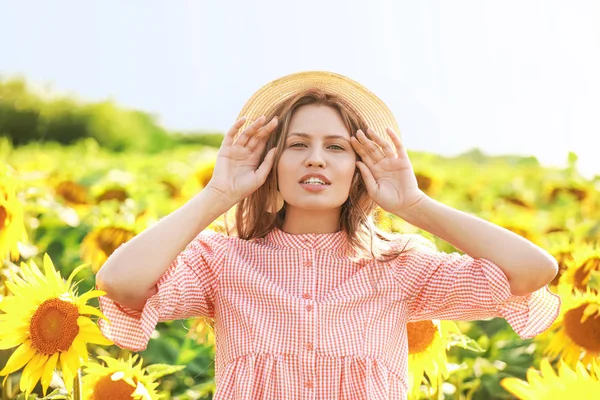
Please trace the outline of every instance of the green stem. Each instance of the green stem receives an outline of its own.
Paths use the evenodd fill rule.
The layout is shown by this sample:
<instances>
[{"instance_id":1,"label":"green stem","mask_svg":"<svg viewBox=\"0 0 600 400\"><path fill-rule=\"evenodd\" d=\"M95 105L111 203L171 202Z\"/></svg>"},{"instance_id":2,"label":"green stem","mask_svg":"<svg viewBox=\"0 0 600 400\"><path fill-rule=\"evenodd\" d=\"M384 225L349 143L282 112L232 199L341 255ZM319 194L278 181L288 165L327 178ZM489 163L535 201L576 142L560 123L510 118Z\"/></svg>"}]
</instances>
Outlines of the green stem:
<instances>
[{"instance_id":1,"label":"green stem","mask_svg":"<svg viewBox=\"0 0 600 400\"><path fill-rule=\"evenodd\" d=\"M81 400L83 399L81 387L81 371L82 370L78 369L74 379L73 392L73 399L76 400Z\"/></svg>"},{"instance_id":2,"label":"green stem","mask_svg":"<svg viewBox=\"0 0 600 400\"><path fill-rule=\"evenodd\" d=\"M11 382L12 382L10 375L7 379L6 383L3 388L2 395L2 400L6 400L10 399L11 396L12 398L12 386Z\"/></svg>"}]
</instances>

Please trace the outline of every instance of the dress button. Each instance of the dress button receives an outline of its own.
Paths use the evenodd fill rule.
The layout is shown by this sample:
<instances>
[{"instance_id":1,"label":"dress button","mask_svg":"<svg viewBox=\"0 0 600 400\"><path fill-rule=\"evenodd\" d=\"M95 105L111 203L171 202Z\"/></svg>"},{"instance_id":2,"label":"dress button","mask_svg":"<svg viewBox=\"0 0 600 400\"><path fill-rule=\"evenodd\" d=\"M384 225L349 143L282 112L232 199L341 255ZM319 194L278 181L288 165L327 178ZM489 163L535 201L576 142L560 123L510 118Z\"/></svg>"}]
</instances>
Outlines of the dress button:
<instances>
[{"instance_id":1,"label":"dress button","mask_svg":"<svg viewBox=\"0 0 600 400\"><path fill-rule=\"evenodd\" d=\"M311 381L307 381L306 380L305 385L308 388L312 388L313 386L313 382Z\"/></svg>"},{"instance_id":2,"label":"dress button","mask_svg":"<svg viewBox=\"0 0 600 400\"><path fill-rule=\"evenodd\" d=\"M307 311L311 311L313 308L313 306L309 304L310 305L306 305L306 309Z\"/></svg>"},{"instance_id":3,"label":"dress button","mask_svg":"<svg viewBox=\"0 0 600 400\"><path fill-rule=\"evenodd\" d=\"M309 342L309 343L306 344L306 349L309 350L313 350L313 344Z\"/></svg>"},{"instance_id":4,"label":"dress button","mask_svg":"<svg viewBox=\"0 0 600 400\"><path fill-rule=\"evenodd\" d=\"M304 293L303 296L303 298L308 299L312 298L311 297L311 294L309 293Z\"/></svg>"},{"instance_id":5,"label":"dress button","mask_svg":"<svg viewBox=\"0 0 600 400\"><path fill-rule=\"evenodd\" d=\"M305 261L304 264L305 267L311 267L312 265L311 261Z\"/></svg>"}]
</instances>

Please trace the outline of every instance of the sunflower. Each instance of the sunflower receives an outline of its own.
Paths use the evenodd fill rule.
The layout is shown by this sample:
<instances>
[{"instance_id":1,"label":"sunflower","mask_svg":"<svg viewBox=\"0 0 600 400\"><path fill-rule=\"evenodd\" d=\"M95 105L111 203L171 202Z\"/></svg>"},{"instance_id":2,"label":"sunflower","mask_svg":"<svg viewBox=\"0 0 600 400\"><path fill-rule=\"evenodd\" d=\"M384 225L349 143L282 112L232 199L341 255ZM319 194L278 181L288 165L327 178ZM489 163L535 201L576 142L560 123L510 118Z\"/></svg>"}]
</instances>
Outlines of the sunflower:
<instances>
[{"instance_id":1,"label":"sunflower","mask_svg":"<svg viewBox=\"0 0 600 400\"><path fill-rule=\"evenodd\" d=\"M574 250L572 258L566 261L567 269L560 279L560 283L570 286L575 290L586 291L588 288L593 291L598 291L593 288L589 287L590 281L594 273L600 272L600 249L596 243L582 243Z\"/></svg>"},{"instance_id":2,"label":"sunflower","mask_svg":"<svg viewBox=\"0 0 600 400\"><path fill-rule=\"evenodd\" d=\"M515 233L536 244L540 244L542 240L541 236L538 230L539 220L537 213L521 209L507 208L500 205L493 205L495 212L489 216L490 221L502 227Z\"/></svg>"},{"instance_id":3,"label":"sunflower","mask_svg":"<svg viewBox=\"0 0 600 400\"><path fill-rule=\"evenodd\" d=\"M147 373L141 366L143 361L141 357L138 364L134 365L138 358L138 355L132 356L130 355L128 360L117 359L106 356L99 356L97 357L105 362L106 366L96 363L88 363L84 369L85 375L82 380L83 398L87 400L102 400L106 399L117 400L134 399L153 400L161 398L156 391L158 384L153 376Z\"/></svg>"},{"instance_id":4,"label":"sunflower","mask_svg":"<svg viewBox=\"0 0 600 400\"><path fill-rule=\"evenodd\" d=\"M23 210L22 202L17 197L17 185L15 180L6 167L0 169L0 264L6 257L9 253L11 260L15 261L19 259L18 241L26 241L28 237L24 223Z\"/></svg>"},{"instance_id":5,"label":"sunflower","mask_svg":"<svg viewBox=\"0 0 600 400\"><path fill-rule=\"evenodd\" d=\"M597 399L600 392L600 365L595 363L595 361L589 373L581 363L577 363L575 369L569 368L565 362L559 362L558 375L554 370L547 359L543 359L540 365L541 373L539 373L533 368L529 368L527 372L527 381L523 381L517 378L511 377L502 379L500 383L507 391L523 400L561 400L569 398L581 400L586 400Z\"/></svg>"},{"instance_id":6,"label":"sunflower","mask_svg":"<svg viewBox=\"0 0 600 400\"><path fill-rule=\"evenodd\" d=\"M212 178L216 161L216 152L213 154L207 152L201 159L198 165L194 166L189 175L180 187L180 194L179 198L182 200L188 199L192 197L200 190L206 187Z\"/></svg>"},{"instance_id":7,"label":"sunflower","mask_svg":"<svg viewBox=\"0 0 600 400\"><path fill-rule=\"evenodd\" d=\"M112 342L104 337L97 326L87 315L93 315L107 319L99 310L86 304L89 299L106 294L99 290L91 290L81 295L75 293L76 284L72 283L73 277L87 265L83 264L76 268L65 282L55 268L49 256L45 253L43 257L44 275L32 260L29 265L22 263L19 273L14 273L6 284L11 293L0 302L0 345L0 349L8 349L18 346L0 372L0 376L6 375L5 382L10 373L18 370L24 366L20 381L20 390L29 394L40 380L45 395L54 370L59 364L67 390L71 391L73 379L82 364L88 361L86 343L92 343L111 346Z\"/></svg>"},{"instance_id":8,"label":"sunflower","mask_svg":"<svg viewBox=\"0 0 600 400\"><path fill-rule=\"evenodd\" d=\"M373 213L373 218L374 222L377 226L379 228L387 232L392 232L393 221L393 217L387 212L379 207L376 207Z\"/></svg>"},{"instance_id":9,"label":"sunflower","mask_svg":"<svg viewBox=\"0 0 600 400\"><path fill-rule=\"evenodd\" d=\"M163 185L164 189L167 193L169 197L173 199L178 198L181 196L181 189L179 185L175 183L174 183L173 179L163 178L164 179L160 180L160 184Z\"/></svg>"},{"instance_id":10,"label":"sunflower","mask_svg":"<svg viewBox=\"0 0 600 400\"><path fill-rule=\"evenodd\" d=\"M550 287L555 287L559 282L562 276L567 269L567 262L573 260L573 252L579 247L580 243L578 242L573 242L568 234L561 232L557 232L544 235L543 247L548 249L548 252L557 260L559 269L557 274L549 284Z\"/></svg>"},{"instance_id":11,"label":"sunflower","mask_svg":"<svg viewBox=\"0 0 600 400\"><path fill-rule=\"evenodd\" d=\"M107 188L95 198L96 203L100 203L104 201L115 200L119 202L124 202L130 196L126 189L117 186L115 187Z\"/></svg>"},{"instance_id":12,"label":"sunflower","mask_svg":"<svg viewBox=\"0 0 600 400\"><path fill-rule=\"evenodd\" d=\"M80 257L86 262L91 264L93 272L97 273L108 258L121 244L125 243L131 239L136 235L135 231L127 227L117 226L102 226L95 229L86 235L82 241L80 249Z\"/></svg>"},{"instance_id":13,"label":"sunflower","mask_svg":"<svg viewBox=\"0 0 600 400\"><path fill-rule=\"evenodd\" d=\"M88 192L88 188L76 182L69 180L64 180L59 182L54 188L56 195L62 199L67 205L75 207L80 206L86 206L92 203Z\"/></svg>"},{"instance_id":14,"label":"sunflower","mask_svg":"<svg viewBox=\"0 0 600 400\"><path fill-rule=\"evenodd\" d=\"M407 323L407 330L409 354L408 366L409 368L408 375L409 397L414 398L419 398L420 385L424 378L424 374L426 374L433 390L439 391L444 379L448 377L446 350L454 343L456 337L462 337L460 331L454 322L450 321L425 320L423 321L411 322Z\"/></svg>"},{"instance_id":15,"label":"sunflower","mask_svg":"<svg viewBox=\"0 0 600 400\"><path fill-rule=\"evenodd\" d=\"M208 160L200 165L200 167L195 171L195 176L198 182L202 187L206 187L212 178L213 173L216 160Z\"/></svg>"},{"instance_id":16,"label":"sunflower","mask_svg":"<svg viewBox=\"0 0 600 400\"><path fill-rule=\"evenodd\" d=\"M589 291L572 293L571 288L565 285L561 285L558 290L562 300L560 314L552 325L547 331L540 335L540 340L548 342L545 351L546 355L555 356L561 356L569 366L574 367L579 360L586 366L600 356L600 294Z\"/></svg>"}]
</instances>

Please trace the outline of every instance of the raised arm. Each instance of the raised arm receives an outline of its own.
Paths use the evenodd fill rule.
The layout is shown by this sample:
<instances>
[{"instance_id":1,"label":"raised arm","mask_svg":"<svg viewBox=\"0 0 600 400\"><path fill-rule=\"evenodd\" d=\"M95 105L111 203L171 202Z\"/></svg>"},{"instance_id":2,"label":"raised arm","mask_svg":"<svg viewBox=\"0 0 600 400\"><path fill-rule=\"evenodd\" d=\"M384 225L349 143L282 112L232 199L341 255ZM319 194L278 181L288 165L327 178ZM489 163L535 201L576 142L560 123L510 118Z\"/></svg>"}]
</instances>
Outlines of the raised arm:
<instances>
[{"instance_id":1,"label":"raised arm","mask_svg":"<svg viewBox=\"0 0 600 400\"><path fill-rule=\"evenodd\" d=\"M482 258L493 261L507 277L512 295L522 296L529 294L546 285L554 278L558 271L557 261L546 251L528 240L504 228L480 218L452 208L429 197L419 189L413 169L406 150L399 136L389 127L387 133L394 147L379 134L369 129L369 138L360 130L352 140L353 146L361 159L357 163L370 196L381 208L402 218L408 222L441 238L473 258Z\"/></svg>"},{"instance_id":2,"label":"raised arm","mask_svg":"<svg viewBox=\"0 0 600 400\"><path fill-rule=\"evenodd\" d=\"M175 259L195 237L220 215L229 209L231 205L226 203L211 190L205 188L181 207L162 219L121 246L109 257L96 276L96 281L98 288L107 292L107 296L123 305L136 310L141 310L147 299L156 293L156 283Z\"/></svg>"},{"instance_id":3,"label":"raised arm","mask_svg":"<svg viewBox=\"0 0 600 400\"><path fill-rule=\"evenodd\" d=\"M97 286L106 292L108 297L122 305L138 311L142 310L148 298L157 293L157 283L177 257L195 237L217 218L238 202L252 193L263 184L272 167L275 148L271 149L261 162L261 156L268 137L277 124L276 118L265 125L265 118L261 117L251 124L236 138L239 128L246 122L243 118L236 122L225 136L218 154L211 180L205 188L182 206L120 247L109 257L96 276Z\"/></svg>"},{"instance_id":4,"label":"raised arm","mask_svg":"<svg viewBox=\"0 0 600 400\"><path fill-rule=\"evenodd\" d=\"M492 261L503 271L507 278L513 295L522 296L533 292L548 284L556 275L558 271L557 261L546 251L533 243L509 230L480 218L445 205L427 196L423 196L422 200L404 210L397 212L397 215L409 223L427 231L444 240L473 258L482 258Z\"/></svg>"}]
</instances>

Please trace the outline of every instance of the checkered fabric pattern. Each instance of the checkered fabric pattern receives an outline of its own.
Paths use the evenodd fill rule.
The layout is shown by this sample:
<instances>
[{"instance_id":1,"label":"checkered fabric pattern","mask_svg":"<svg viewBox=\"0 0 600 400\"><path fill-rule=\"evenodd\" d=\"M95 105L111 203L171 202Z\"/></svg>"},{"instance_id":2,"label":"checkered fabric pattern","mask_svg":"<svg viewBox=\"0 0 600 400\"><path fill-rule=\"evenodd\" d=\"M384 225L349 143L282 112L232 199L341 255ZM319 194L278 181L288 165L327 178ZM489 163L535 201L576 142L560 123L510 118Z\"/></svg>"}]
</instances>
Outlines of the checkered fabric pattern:
<instances>
[{"instance_id":1,"label":"checkered fabric pattern","mask_svg":"<svg viewBox=\"0 0 600 400\"><path fill-rule=\"evenodd\" d=\"M215 360L216 400L233 399L253 400L262 399L405 399L407 395L407 370L408 354L406 322L427 319L469 320L503 317L522 338L530 338L547 329L558 315L561 300L546 287L523 297L511 296L507 279L501 269L491 261L457 253L431 252L406 253L386 264L378 261L353 262L344 255L348 245L345 232L293 235L276 228L265 237L248 241L207 230L200 233L173 262L157 284L158 292L148 299L142 312L119 305L106 296L100 298L101 308L111 323L100 320L101 331L119 346L136 351L145 349L157 322L199 316L215 318L216 355Z\"/></svg>"}]
</instances>

